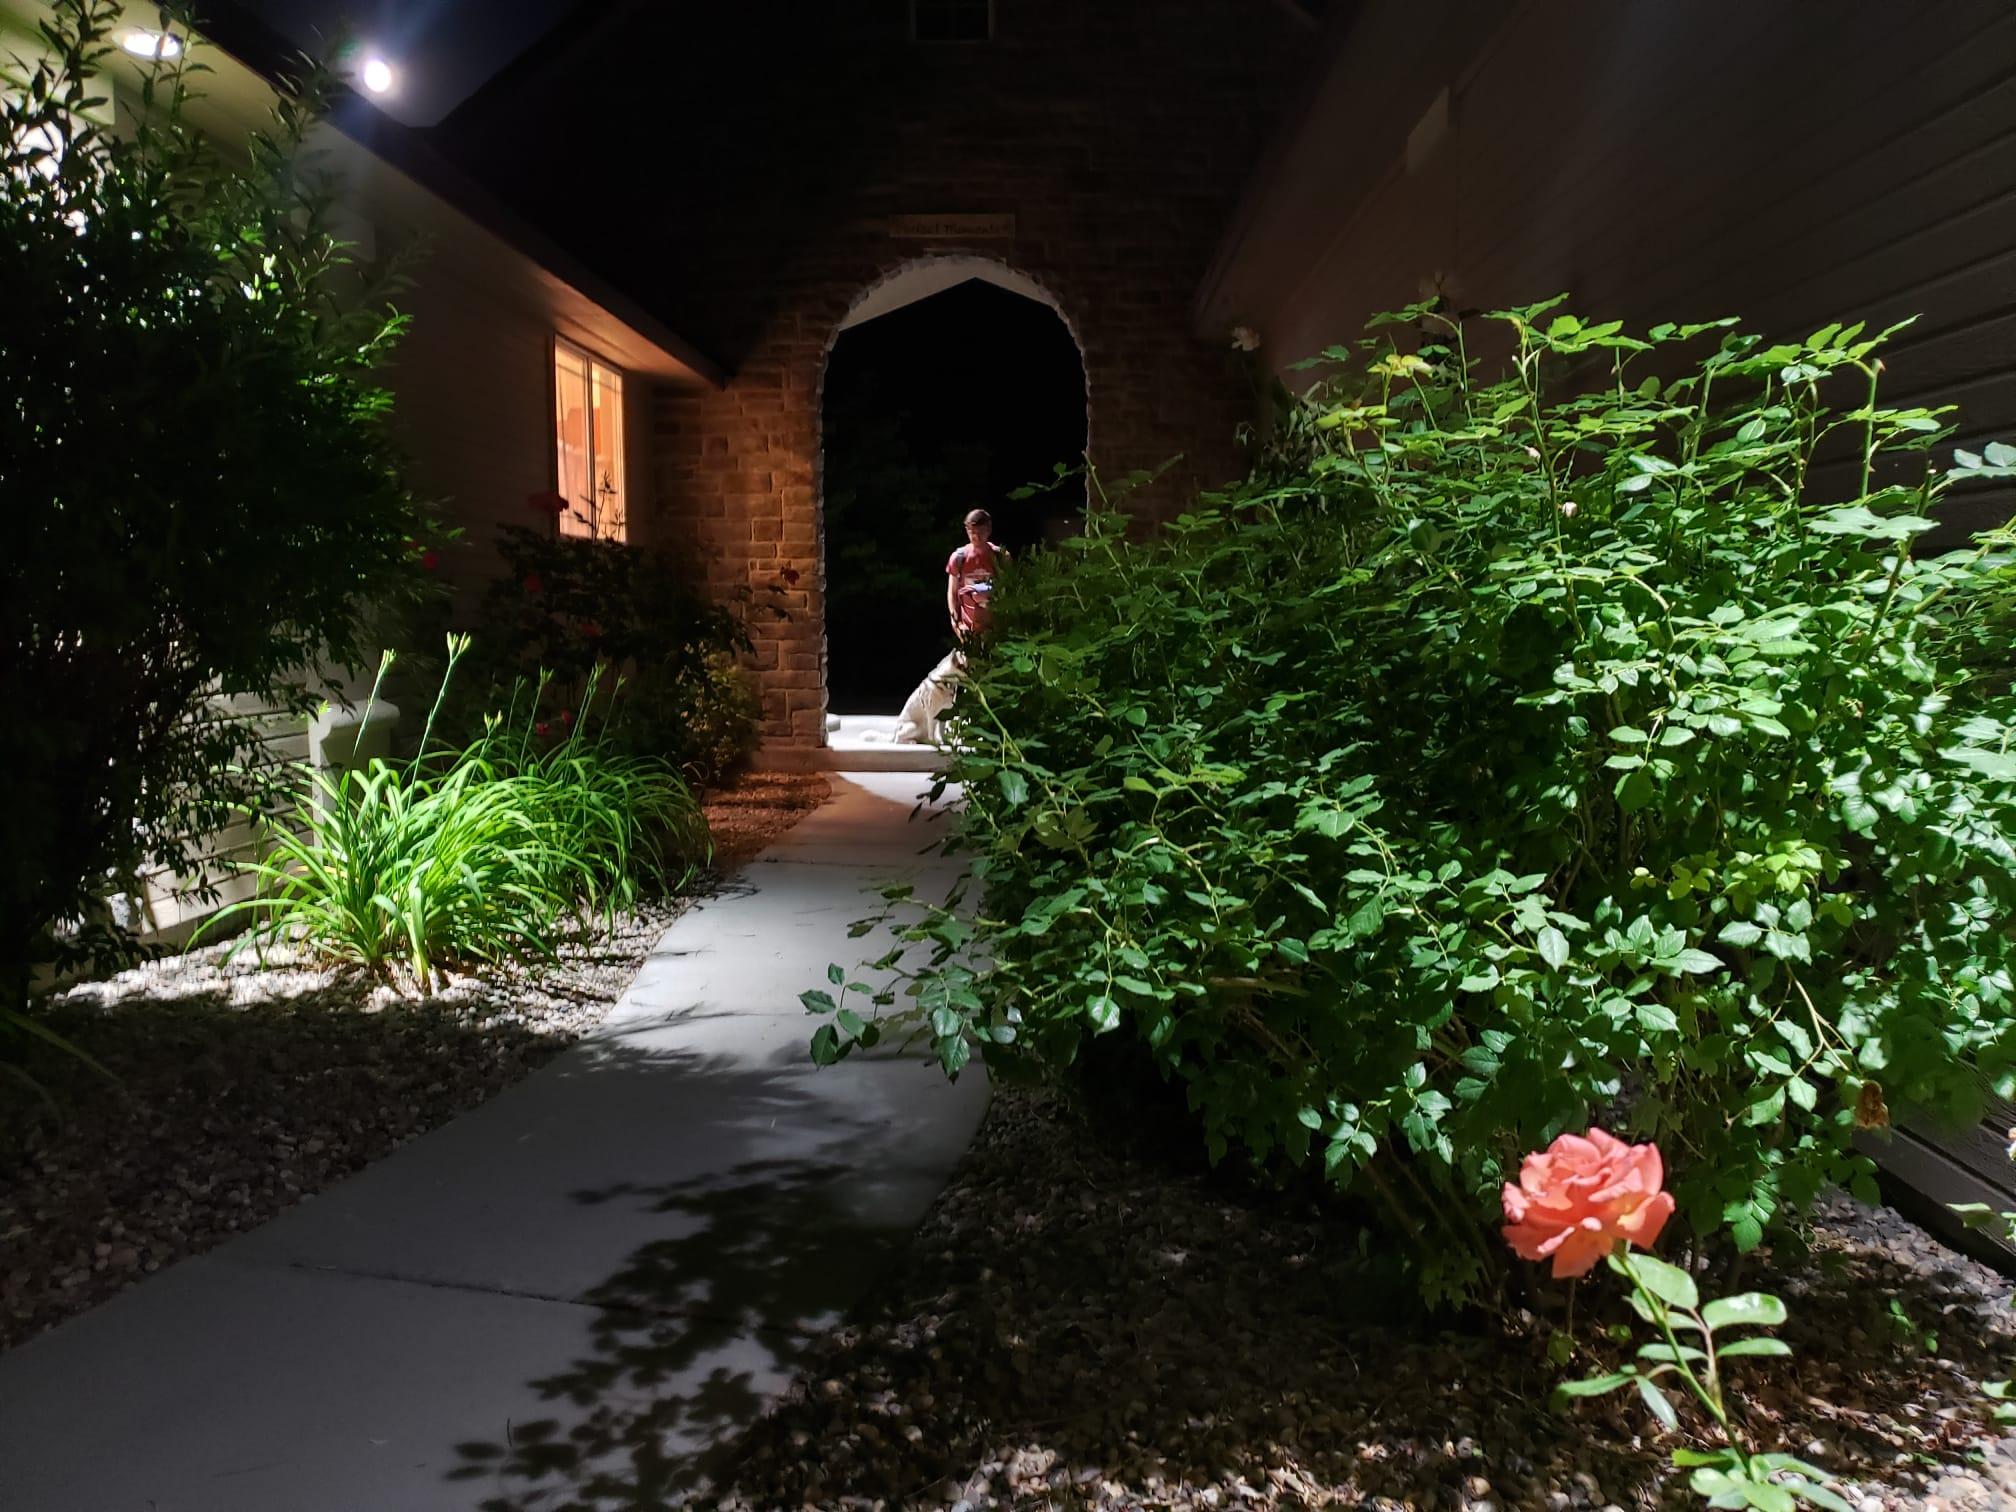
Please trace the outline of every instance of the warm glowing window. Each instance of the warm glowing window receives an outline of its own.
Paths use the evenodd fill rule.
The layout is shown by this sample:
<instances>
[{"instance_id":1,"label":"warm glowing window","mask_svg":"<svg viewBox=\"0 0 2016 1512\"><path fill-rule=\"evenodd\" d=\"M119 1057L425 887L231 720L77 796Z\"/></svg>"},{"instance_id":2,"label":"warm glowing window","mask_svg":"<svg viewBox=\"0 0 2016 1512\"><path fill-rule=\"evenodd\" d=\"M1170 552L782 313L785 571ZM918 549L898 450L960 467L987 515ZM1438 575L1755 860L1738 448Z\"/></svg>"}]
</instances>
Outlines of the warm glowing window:
<instances>
[{"instance_id":1,"label":"warm glowing window","mask_svg":"<svg viewBox=\"0 0 2016 1512\"><path fill-rule=\"evenodd\" d=\"M566 341L556 340L554 377L557 490L567 504L558 521L561 534L622 541L626 536L622 375Z\"/></svg>"}]
</instances>

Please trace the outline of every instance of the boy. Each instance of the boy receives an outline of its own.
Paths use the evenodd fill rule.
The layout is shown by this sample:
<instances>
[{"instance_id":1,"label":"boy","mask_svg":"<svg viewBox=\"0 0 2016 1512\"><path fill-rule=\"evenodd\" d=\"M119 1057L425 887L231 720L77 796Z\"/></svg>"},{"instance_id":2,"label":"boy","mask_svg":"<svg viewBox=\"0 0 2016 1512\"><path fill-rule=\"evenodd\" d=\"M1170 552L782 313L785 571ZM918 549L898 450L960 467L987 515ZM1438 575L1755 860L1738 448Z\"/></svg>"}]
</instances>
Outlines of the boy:
<instances>
[{"instance_id":1,"label":"boy","mask_svg":"<svg viewBox=\"0 0 2016 1512\"><path fill-rule=\"evenodd\" d=\"M985 509L974 509L966 515L964 522L968 543L953 552L947 564L948 585L947 606L955 636L961 641L987 628L994 574L998 565L1008 560L1008 554L991 543L992 517Z\"/></svg>"},{"instance_id":2,"label":"boy","mask_svg":"<svg viewBox=\"0 0 2016 1512\"><path fill-rule=\"evenodd\" d=\"M987 628L993 576L997 566L1008 559L1008 552L991 544L991 517L986 510L974 509L964 519L968 543L954 551L947 564L947 606L954 634L961 643ZM917 687L903 708L893 738L897 743L936 744L939 721L952 702L964 667L963 650L955 646Z\"/></svg>"}]
</instances>

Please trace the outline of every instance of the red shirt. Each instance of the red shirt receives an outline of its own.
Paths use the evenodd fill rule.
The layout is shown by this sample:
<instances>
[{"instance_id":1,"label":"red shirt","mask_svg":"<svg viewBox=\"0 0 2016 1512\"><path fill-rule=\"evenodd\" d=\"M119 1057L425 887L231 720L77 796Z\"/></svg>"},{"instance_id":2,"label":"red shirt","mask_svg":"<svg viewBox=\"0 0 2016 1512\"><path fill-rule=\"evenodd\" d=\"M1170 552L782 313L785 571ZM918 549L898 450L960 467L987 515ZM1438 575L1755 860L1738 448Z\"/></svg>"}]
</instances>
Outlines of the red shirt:
<instances>
[{"instance_id":1,"label":"red shirt","mask_svg":"<svg viewBox=\"0 0 2016 1512\"><path fill-rule=\"evenodd\" d=\"M995 568L1005 554L990 543L976 547L969 543L954 551L948 561L946 572L953 580L955 612L959 631L962 635L986 630L989 620L989 611Z\"/></svg>"}]
</instances>

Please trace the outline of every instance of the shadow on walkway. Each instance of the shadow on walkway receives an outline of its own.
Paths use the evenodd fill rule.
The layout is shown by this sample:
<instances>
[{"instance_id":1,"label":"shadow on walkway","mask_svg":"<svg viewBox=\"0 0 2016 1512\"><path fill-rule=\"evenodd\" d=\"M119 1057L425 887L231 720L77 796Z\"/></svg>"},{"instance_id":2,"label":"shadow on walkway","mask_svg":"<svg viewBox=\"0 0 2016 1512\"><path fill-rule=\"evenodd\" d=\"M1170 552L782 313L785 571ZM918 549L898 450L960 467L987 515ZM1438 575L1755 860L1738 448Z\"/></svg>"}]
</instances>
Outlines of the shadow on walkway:
<instances>
[{"instance_id":1,"label":"shadow on walkway","mask_svg":"<svg viewBox=\"0 0 2016 1512\"><path fill-rule=\"evenodd\" d=\"M878 1150L889 1130L822 1101L818 1134L791 1141L801 1153L744 1159L716 1144L707 1173L655 1183L625 1182L571 1194L585 1218L617 1209L627 1227L654 1225L668 1234L638 1246L614 1273L573 1300L595 1309L586 1349L562 1368L526 1382L552 1412L508 1424L500 1437L455 1444L459 1464L447 1477L492 1493L479 1503L484 1512L546 1512L550 1509L657 1506L707 1485L778 1392L801 1368L813 1343L836 1324L903 1246L922 1204L910 1194L921 1183L898 1169L879 1192L866 1191L860 1162L867 1151L900 1168L900 1149ZM799 1061L771 1071L711 1061L680 1066L678 1079L737 1109L736 1126L774 1136L780 1114L804 1115L807 1071ZM594 1074L630 1075L668 1060L664 1053L619 1048L603 1056ZM838 1075L926 1077L930 1067L894 1061L849 1067ZM892 1226L881 1209L891 1200L902 1222Z\"/></svg>"}]
</instances>

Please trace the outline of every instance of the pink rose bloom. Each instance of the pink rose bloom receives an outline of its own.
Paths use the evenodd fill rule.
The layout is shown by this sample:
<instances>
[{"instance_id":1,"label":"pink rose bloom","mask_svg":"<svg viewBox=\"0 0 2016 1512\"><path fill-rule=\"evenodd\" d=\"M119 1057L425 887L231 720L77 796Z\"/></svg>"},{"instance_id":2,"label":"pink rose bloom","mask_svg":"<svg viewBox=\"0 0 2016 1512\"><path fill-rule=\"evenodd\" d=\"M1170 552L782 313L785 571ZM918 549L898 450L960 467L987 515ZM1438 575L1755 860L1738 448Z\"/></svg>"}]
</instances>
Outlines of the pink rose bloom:
<instances>
[{"instance_id":1,"label":"pink rose bloom","mask_svg":"<svg viewBox=\"0 0 2016 1512\"><path fill-rule=\"evenodd\" d=\"M1563 1133L1545 1151L1526 1156L1517 1183L1503 1186L1504 1238L1521 1258L1533 1261L1551 1258L1556 1279L1584 1275L1622 1242L1649 1248L1674 1210L1674 1199L1662 1190L1663 1164L1654 1144L1628 1145L1599 1129L1591 1129L1586 1137Z\"/></svg>"}]
</instances>

